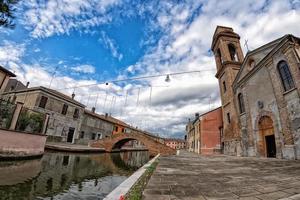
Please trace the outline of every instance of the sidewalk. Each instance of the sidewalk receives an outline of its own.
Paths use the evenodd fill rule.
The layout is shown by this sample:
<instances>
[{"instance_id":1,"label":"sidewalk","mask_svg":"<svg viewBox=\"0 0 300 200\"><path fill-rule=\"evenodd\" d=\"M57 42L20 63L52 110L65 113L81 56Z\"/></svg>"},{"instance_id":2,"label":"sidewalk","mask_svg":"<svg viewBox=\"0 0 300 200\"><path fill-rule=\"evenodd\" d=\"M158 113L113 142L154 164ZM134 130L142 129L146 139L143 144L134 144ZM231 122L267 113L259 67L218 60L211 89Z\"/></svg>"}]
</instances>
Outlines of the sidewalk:
<instances>
[{"instance_id":1,"label":"sidewalk","mask_svg":"<svg viewBox=\"0 0 300 200\"><path fill-rule=\"evenodd\" d=\"M196 154L187 152L181 152L179 156L161 157L156 170L152 176L143 194L145 200L164 200L187 199L191 200L214 199L223 199L262 200L269 200L287 198L294 199L300 199L300 161L292 161L275 159L257 158L243 158L220 155L216 156L200 156Z\"/></svg>"}]
</instances>

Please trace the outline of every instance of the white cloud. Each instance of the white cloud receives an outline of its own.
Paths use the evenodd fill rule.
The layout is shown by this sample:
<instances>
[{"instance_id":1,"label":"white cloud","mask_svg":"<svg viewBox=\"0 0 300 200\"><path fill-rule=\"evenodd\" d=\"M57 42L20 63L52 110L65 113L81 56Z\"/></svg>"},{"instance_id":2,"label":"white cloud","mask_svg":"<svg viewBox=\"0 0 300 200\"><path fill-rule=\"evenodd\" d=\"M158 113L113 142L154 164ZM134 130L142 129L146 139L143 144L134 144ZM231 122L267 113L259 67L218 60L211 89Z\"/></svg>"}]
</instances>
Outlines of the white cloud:
<instances>
[{"instance_id":1,"label":"white cloud","mask_svg":"<svg viewBox=\"0 0 300 200\"><path fill-rule=\"evenodd\" d=\"M35 51L33 52L37 52L36 53L41 51L41 49L37 48L33 50Z\"/></svg>"},{"instance_id":2,"label":"white cloud","mask_svg":"<svg viewBox=\"0 0 300 200\"><path fill-rule=\"evenodd\" d=\"M149 129L159 128L159 130L168 129L167 135L171 135L179 132L183 133L185 129L177 130L178 126L183 128L186 122L185 118L192 117L195 112L204 112L213 107L220 105L220 101L218 95L219 91L217 81L214 77L215 71L215 65L213 56L209 52L213 33L217 25L232 26L235 31L241 35L241 45L245 51L244 42L247 38L251 49L256 48L288 33L300 35L299 29L297 29L300 17L299 2L285 1L268 1L264 0L246 1L235 1L231 0L223 1L211 0L191 3L178 3L166 6L165 9L161 9L161 4L157 6L159 11L156 23L164 34L155 48L150 51L137 63L128 67L127 72L136 73L143 75L148 74L158 74L171 72L195 70L212 70L210 74L205 73L199 74L197 78L191 76L173 77L169 88L161 88L159 93L154 92L153 99L157 102L163 102L154 106L146 106L147 110L140 109L133 110L129 113L135 113L143 120L147 121L150 125ZM207 106L209 100L200 98L204 93L206 97L211 96L211 107ZM149 80L148 84L161 84L162 80ZM210 92L203 93L206 84L210 85ZM124 119L135 120L134 116L125 116ZM196 11L200 7L201 11L199 15L194 15ZM182 98L185 93L190 101ZM188 20L192 17L194 17L190 24ZM188 13L188 15L181 14L177 13ZM191 93L186 93L186 91L191 91Z\"/></svg>"},{"instance_id":3,"label":"white cloud","mask_svg":"<svg viewBox=\"0 0 300 200\"><path fill-rule=\"evenodd\" d=\"M118 52L118 49L116 45L116 42L110 38L109 38L105 32L101 31L101 36L102 36L99 40L103 45L104 43L105 48L109 49L111 52L112 56L118 59L119 61L122 60L123 56L122 54Z\"/></svg>"},{"instance_id":4,"label":"white cloud","mask_svg":"<svg viewBox=\"0 0 300 200\"><path fill-rule=\"evenodd\" d=\"M81 65L74 67L70 68L74 71L77 72L88 73L92 74L95 73L95 68L94 66L85 64L86 65Z\"/></svg>"},{"instance_id":5,"label":"white cloud","mask_svg":"<svg viewBox=\"0 0 300 200\"><path fill-rule=\"evenodd\" d=\"M21 60L19 59L23 56L25 49L25 45L23 44L17 44L13 42L9 41L4 41L2 45L1 47L0 45L0 63L5 66L9 62L16 62Z\"/></svg>"},{"instance_id":6,"label":"white cloud","mask_svg":"<svg viewBox=\"0 0 300 200\"><path fill-rule=\"evenodd\" d=\"M120 0L57 0L45 1L33 0L29 0L22 3L25 8L24 18L21 20L27 29L31 31L32 37L37 38L49 37L55 34L67 34L74 29L79 30L79 28L84 28L88 29L90 27L110 22L112 18L108 15L107 11L111 7L118 4Z\"/></svg>"},{"instance_id":7,"label":"white cloud","mask_svg":"<svg viewBox=\"0 0 300 200\"><path fill-rule=\"evenodd\" d=\"M76 88L76 99L91 107L96 105L98 112L110 112L114 115L134 125L165 136L184 136L184 126L188 118L194 117L195 112L205 112L220 105L218 82L214 75L216 71L213 55L209 52L213 33L217 25L232 26L241 37L241 45L244 49L244 41L248 38L250 49L256 48L288 33L300 36L300 31L298 27L300 16L300 6L299 1L287 1L247 0L243 1L225 0L221 2L217 0L194 0L196 1L182 2L162 1L146 3L138 6L138 14L146 13L151 17L149 30L158 30L162 33L156 46L150 48L144 56L136 63L128 67L118 78L125 78L129 75L141 76L193 70L203 70L203 72L170 77L171 83L164 82L164 77L122 83L118 85L114 84L107 85L103 84L90 87ZM106 23L111 20L110 16L93 18L87 17L79 17L79 15L88 15L86 10L100 8L98 12L105 13L107 8L120 3L115 1L100 1L103 3L96 5L97 1L63 1L59 4L60 9L56 9L54 3L40 6L35 1L31 0L31 7L25 15L33 21L26 24L34 37L46 37L55 34L64 34L78 27L91 27L100 23ZM23 66L18 73L22 80L31 81L33 86L41 84L47 86L47 81L52 77L41 65L29 65L21 62L20 58L24 53L24 46L11 43L7 43L4 47L0 48L0 62L6 62L11 69L19 70L18 66ZM58 73L53 82L53 88L70 87L89 84L96 84L97 80L76 80ZM117 42L102 32L101 42L111 51L112 55L118 59L122 59L122 55L118 50ZM73 89L60 90L71 94ZM75 70L83 71L83 68L77 66ZM93 69L89 69L85 71L92 73Z\"/></svg>"}]
</instances>

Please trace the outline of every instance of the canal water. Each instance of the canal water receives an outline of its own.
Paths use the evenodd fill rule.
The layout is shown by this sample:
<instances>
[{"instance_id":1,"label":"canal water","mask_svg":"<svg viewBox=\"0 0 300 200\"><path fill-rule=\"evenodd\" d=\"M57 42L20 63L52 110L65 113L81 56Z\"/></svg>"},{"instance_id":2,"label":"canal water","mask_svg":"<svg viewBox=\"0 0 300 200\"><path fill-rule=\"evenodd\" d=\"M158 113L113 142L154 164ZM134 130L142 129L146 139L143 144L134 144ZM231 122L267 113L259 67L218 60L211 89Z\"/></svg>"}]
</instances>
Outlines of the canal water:
<instances>
[{"instance_id":1,"label":"canal water","mask_svg":"<svg viewBox=\"0 0 300 200\"><path fill-rule=\"evenodd\" d=\"M25 200L29 199L52 200L56 199L63 200L79 199L86 200L91 200L102 199L135 171L146 163L149 159L148 151L131 151L131 152L92 154L77 154L50 152L46 152L41 159L18 161L0 161L0 200Z\"/></svg>"}]
</instances>

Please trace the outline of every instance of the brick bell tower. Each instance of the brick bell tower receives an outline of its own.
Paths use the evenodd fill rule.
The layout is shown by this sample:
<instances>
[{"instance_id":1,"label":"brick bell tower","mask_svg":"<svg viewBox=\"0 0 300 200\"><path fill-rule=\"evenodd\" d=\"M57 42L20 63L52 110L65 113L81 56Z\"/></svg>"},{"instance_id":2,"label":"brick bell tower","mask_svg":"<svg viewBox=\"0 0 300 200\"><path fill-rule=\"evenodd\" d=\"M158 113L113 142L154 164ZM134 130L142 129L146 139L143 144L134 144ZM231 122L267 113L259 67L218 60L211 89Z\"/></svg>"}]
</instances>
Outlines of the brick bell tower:
<instances>
[{"instance_id":1,"label":"brick bell tower","mask_svg":"<svg viewBox=\"0 0 300 200\"><path fill-rule=\"evenodd\" d=\"M230 155L234 155L238 156L242 155L241 138L240 130L238 121L239 114L236 108L235 103L235 98L232 86L236 76L239 71L244 58L244 56L240 44L240 36L236 33L229 27L217 26L214 34L211 48L214 53L216 65L217 69L216 78L218 78L222 105L223 119L223 135L222 140L224 147L224 153Z\"/></svg>"}]
</instances>

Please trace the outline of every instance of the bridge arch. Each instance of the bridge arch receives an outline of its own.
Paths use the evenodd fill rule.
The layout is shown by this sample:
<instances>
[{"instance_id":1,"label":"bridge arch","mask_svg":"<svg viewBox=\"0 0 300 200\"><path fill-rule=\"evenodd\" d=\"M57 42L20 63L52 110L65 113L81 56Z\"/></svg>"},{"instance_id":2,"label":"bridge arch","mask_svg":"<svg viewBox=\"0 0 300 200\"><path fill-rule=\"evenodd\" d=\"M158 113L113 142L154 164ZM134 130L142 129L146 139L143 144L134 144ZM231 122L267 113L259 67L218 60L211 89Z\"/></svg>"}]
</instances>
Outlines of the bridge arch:
<instances>
[{"instance_id":1,"label":"bridge arch","mask_svg":"<svg viewBox=\"0 0 300 200\"><path fill-rule=\"evenodd\" d=\"M111 137L91 142L90 145L92 147L100 147L104 148L108 152L112 152L113 148L117 145L121 145L121 144L131 140L136 140L142 142L149 151L150 156L154 156L158 154L165 155L170 155L175 154L175 150L157 141L153 138L152 137L147 135L140 132L132 132L130 133L121 133L113 135Z\"/></svg>"},{"instance_id":2,"label":"bridge arch","mask_svg":"<svg viewBox=\"0 0 300 200\"><path fill-rule=\"evenodd\" d=\"M126 139L122 139L118 141L112 146L112 150L115 149L121 149L127 142L132 141L138 141L142 143L143 143L142 141L138 140L137 140L134 138L124 138ZM147 146L145 145L144 145L145 147Z\"/></svg>"}]
</instances>

